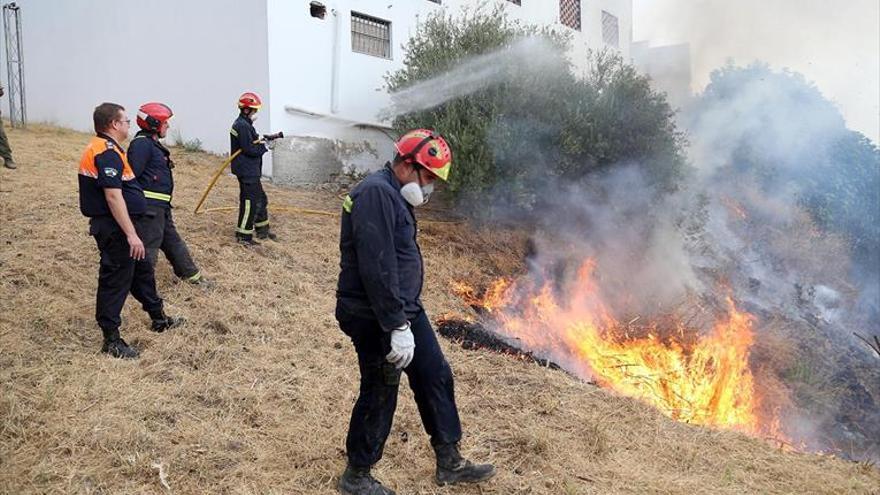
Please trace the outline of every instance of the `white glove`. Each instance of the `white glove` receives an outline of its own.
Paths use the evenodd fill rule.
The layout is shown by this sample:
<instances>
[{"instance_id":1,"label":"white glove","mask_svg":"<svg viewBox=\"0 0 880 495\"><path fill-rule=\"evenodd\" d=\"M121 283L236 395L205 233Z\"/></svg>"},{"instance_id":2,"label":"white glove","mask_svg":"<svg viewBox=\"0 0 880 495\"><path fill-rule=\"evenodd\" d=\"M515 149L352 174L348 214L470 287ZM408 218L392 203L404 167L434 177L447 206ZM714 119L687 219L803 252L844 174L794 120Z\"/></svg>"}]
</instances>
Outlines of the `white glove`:
<instances>
[{"instance_id":1,"label":"white glove","mask_svg":"<svg viewBox=\"0 0 880 495\"><path fill-rule=\"evenodd\" d=\"M386 359L388 362L394 364L397 369L402 369L407 367L413 359L415 346L414 340L409 321L403 326L396 329L391 332L391 351L387 354Z\"/></svg>"}]
</instances>

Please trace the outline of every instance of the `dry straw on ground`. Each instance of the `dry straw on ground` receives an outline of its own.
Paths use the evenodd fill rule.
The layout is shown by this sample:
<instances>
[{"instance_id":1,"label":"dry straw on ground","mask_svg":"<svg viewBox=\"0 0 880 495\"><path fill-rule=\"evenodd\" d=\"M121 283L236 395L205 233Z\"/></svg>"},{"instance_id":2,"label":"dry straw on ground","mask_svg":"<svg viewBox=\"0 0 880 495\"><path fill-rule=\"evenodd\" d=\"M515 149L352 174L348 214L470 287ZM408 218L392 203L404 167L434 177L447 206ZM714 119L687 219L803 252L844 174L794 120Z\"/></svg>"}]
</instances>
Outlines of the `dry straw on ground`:
<instances>
[{"instance_id":1,"label":"dry straw on ground","mask_svg":"<svg viewBox=\"0 0 880 495\"><path fill-rule=\"evenodd\" d=\"M99 355L100 334L93 321L97 252L77 205L76 164L88 135L35 125L26 130L8 130L20 169L0 169L0 383L0 493L143 493L246 494L333 493L335 478L344 466L344 435L357 388L356 355L333 319L335 277L337 273L337 222L333 217L278 215L275 226L283 241L248 250L232 242L233 211L195 216L190 211L220 157L176 149L176 222L206 274L218 283L214 291L177 283L163 259L156 278L170 312L189 318L187 327L162 335L149 333L145 314L131 301L125 309L123 335L143 350L143 358L129 363ZM566 374L483 352L467 352L442 341L457 378L457 396L466 433L462 448L467 455L496 463L498 477L480 487L438 488L432 483L433 459L409 391L403 386L401 406L377 475L400 493L496 493L500 494L645 493L879 493L880 475L875 468L824 456L782 452L757 439L675 423L641 404L576 381ZM426 224L421 232L428 276L424 298L432 315L465 310L448 290L454 277L478 278L516 270L520 254L517 234L473 231L462 224ZM328 210L340 208L334 193L267 187L272 204ZM224 176L209 200L211 206L236 204L236 183Z\"/></svg>"}]
</instances>

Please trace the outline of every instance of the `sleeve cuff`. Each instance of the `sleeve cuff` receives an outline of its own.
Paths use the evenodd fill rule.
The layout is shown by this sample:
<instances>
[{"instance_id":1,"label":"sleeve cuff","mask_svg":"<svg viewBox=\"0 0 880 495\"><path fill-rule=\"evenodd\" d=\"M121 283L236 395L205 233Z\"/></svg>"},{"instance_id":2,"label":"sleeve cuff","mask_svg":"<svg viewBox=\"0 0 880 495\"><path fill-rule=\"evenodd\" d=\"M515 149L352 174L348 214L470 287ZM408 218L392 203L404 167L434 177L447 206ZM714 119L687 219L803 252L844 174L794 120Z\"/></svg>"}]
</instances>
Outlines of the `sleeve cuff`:
<instances>
[{"instance_id":1,"label":"sleeve cuff","mask_svg":"<svg viewBox=\"0 0 880 495\"><path fill-rule=\"evenodd\" d=\"M380 325L384 331L390 333L391 331L399 329L407 325L408 321L402 313L400 315L396 315L392 317L386 318L380 318L379 321Z\"/></svg>"}]
</instances>

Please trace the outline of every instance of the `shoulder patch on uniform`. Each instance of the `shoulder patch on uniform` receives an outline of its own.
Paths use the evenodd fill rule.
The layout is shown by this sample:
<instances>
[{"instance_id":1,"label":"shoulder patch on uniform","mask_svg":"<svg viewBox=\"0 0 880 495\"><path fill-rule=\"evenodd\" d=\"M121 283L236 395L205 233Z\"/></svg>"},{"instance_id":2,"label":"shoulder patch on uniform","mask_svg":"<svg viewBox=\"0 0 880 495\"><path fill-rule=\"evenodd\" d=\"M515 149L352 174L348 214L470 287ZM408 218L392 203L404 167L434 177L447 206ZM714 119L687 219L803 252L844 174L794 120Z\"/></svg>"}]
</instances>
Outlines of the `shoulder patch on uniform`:
<instances>
[{"instance_id":1,"label":"shoulder patch on uniform","mask_svg":"<svg viewBox=\"0 0 880 495\"><path fill-rule=\"evenodd\" d=\"M114 168L110 167L107 167L103 169L104 173L107 177L112 178L116 177L118 174L118 170Z\"/></svg>"},{"instance_id":2,"label":"shoulder patch on uniform","mask_svg":"<svg viewBox=\"0 0 880 495\"><path fill-rule=\"evenodd\" d=\"M232 134L234 136L238 137L238 132L233 128L230 129L230 134Z\"/></svg>"},{"instance_id":3,"label":"shoulder patch on uniform","mask_svg":"<svg viewBox=\"0 0 880 495\"><path fill-rule=\"evenodd\" d=\"M114 145L112 141L107 140L106 143L106 148L109 149L114 149L115 146Z\"/></svg>"}]
</instances>

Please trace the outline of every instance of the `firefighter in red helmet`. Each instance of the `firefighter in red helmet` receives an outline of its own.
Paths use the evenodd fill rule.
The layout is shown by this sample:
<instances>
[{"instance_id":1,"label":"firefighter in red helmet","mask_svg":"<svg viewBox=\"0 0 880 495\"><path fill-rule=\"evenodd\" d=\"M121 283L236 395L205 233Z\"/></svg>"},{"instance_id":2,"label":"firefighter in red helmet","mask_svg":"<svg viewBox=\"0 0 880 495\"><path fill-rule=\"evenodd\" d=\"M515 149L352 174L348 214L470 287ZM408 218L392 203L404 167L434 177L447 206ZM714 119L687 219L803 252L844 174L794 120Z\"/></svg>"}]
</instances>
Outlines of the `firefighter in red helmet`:
<instances>
[{"instance_id":1,"label":"firefighter in red helmet","mask_svg":"<svg viewBox=\"0 0 880 495\"><path fill-rule=\"evenodd\" d=\"M240 205L236 231L236 239L243 245L255 245L260 244L254 238L276 240L276 235L270 231L269 219L267 210L268 200L261 183L262 169L262 155L268 151L266 140L260 137L254 127L253 123L262 104L260 97L253 92L246 92L239 97L238 104L240 113L234 122L230 131L231 153L239 152L232 162L231 170L238 179L240 188Z\"/></svg>"},{"instance_id":2,"label":"firefighter in red helmet","mask_svg":"<svg viewBox=\"0 0 880 495\"><path fill-rule=\"evenodd\" d=\"M424 204L437 179L447 181L452 164L452 154L447 141L433 130L419 129L407 133L397 141L395 158L381 170L370 175L351 190L344 200L340 233L341 268L337 289L336 317L343 332L351 339L358 357L360 373L360 394L352 412L346 443L348 464L338 483L339 491L346 494L394 494L371 476L371 468L380 458L393 420L401 372L406 373L425 427L436 455L436 482L442 485L486 480L495 474L491 464L474 464L461 456L458 447L462 432L454 395L452 371L441 350L420 298L423 280L423 261L416 238L417 230L414 208Z\"/></svg>"},{"instance_id":3,"label":"firefighter in red helmet","mask_svg":"<svg viewBox=\"0 0 880 495\"><path fill-rule=\"evenodd\" d=\"M204 276L192 257L187 245L177 231L172 215L172 197L174 188L173 173L174 163L170 157L170 150L159 140L166 137L173 113L166 104L155 102L142 104L138 111L136 121L140 129L129 145L128 160L137 178L143 189L147 204L147 218L143 241L145 245L149 262L155 267L160 249L171 265L175 275L181 279L194 284L212 285Z\"/></svg>"}]
</instances>

